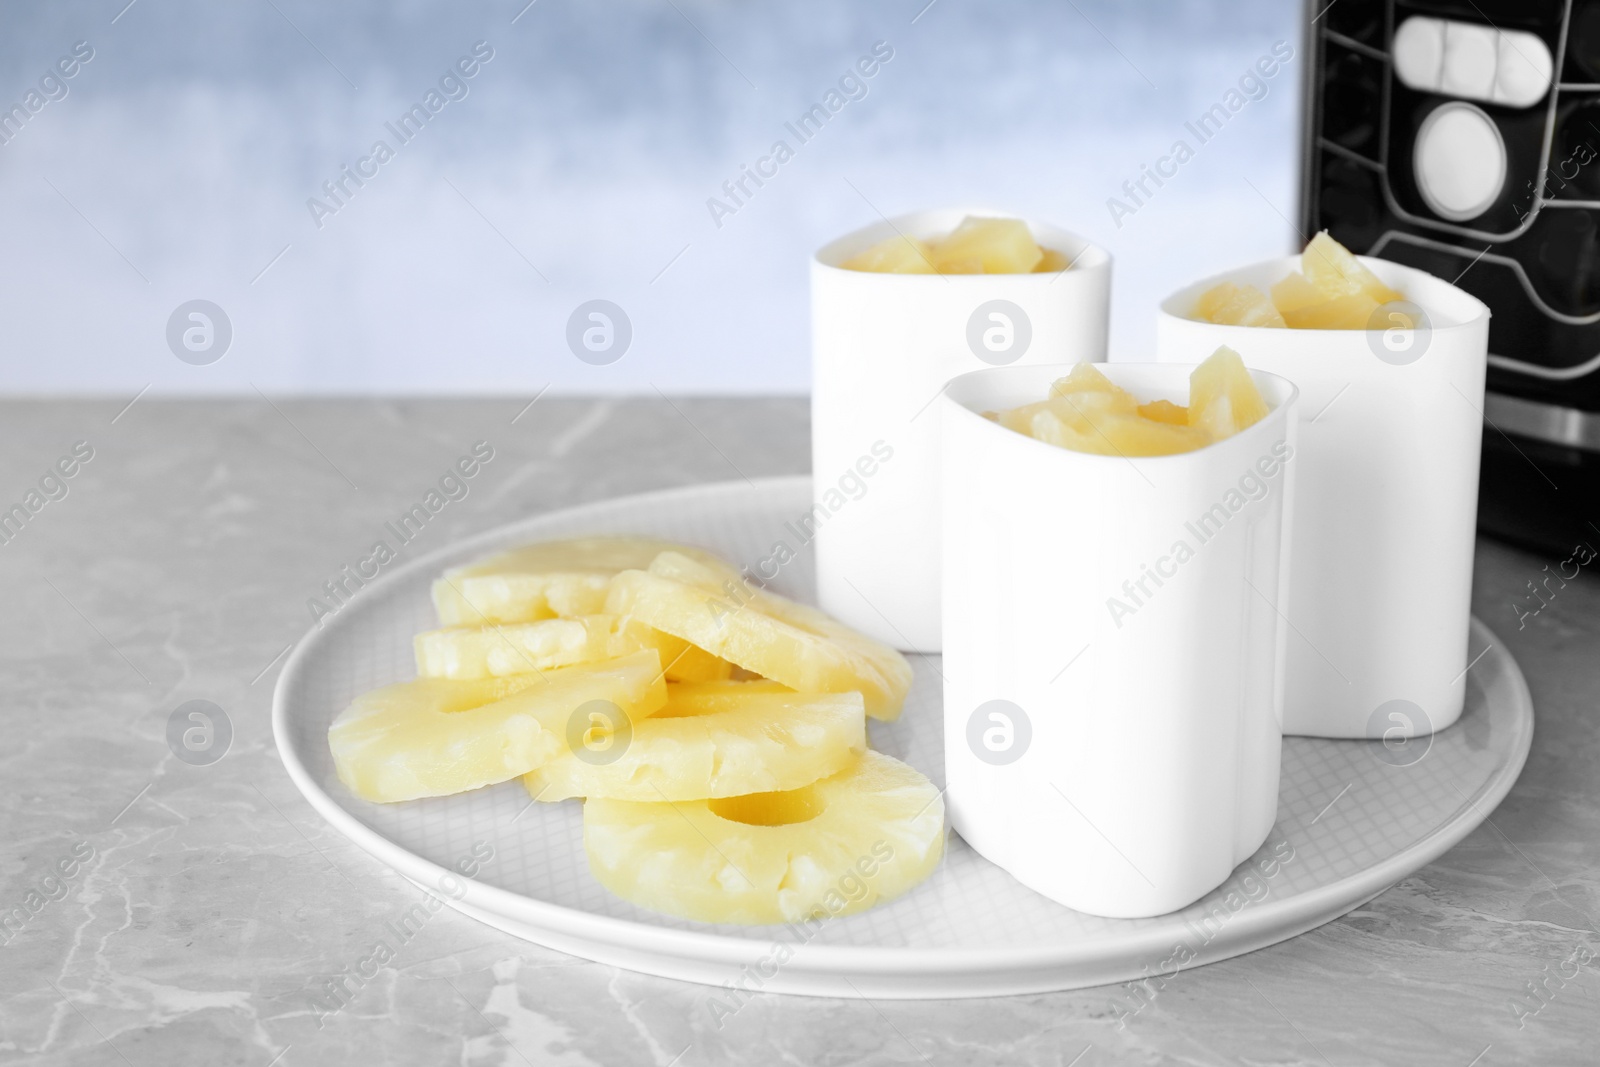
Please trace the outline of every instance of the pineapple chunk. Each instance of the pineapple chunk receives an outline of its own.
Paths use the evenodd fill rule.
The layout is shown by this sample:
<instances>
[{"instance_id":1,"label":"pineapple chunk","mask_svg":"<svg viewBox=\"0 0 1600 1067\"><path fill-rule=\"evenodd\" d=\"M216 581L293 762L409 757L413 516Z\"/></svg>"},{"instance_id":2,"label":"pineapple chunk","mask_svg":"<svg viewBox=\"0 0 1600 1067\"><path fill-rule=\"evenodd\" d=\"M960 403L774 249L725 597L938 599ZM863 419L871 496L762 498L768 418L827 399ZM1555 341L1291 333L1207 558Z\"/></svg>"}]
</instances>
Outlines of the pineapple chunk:
<instances>
[{"instance_id":1,"label":"pineapple chunk","mask_svg":"<svg viewBox=\"0 0 1600 1067\"><path fill-rule=\"evenodd\" d=\"M798 790L710 800L647 803L596 798L584 804L584 841L592 874L608 890L642 907L665 914L711 923L775 924L858 912L911 890L935 869L944 850L944 808L939 790L915 769L870 749L845 770Z\"/></svg>"},{"instance_id":2,"label":"pineapple chunk","mask_svg":"<svg viewBox=\"0 0 1600 1067\"><path fill-rule=\"evenodd\" d=\"M1192 372L1190 379L1189 421L1191 426L1203 430L1215 440L1220 440L1238 433L1268 415L1269 409L1237 352L1223 345Z\"/></svg>"},{"instance_id":3,"label":"pineapple chunk","mask_svg":"<svg viewBox=\"0 0 1600 1067\"><path fill-rule=\"evenodd\" d=\"M989 218L968 216L945 238L933 244L933 264L940 273L986 273L995 274L1032 272L1044 257L1025 222L1017 219Z\"/></svg>"},{"instance_id":4,"label":"pineapple chunk","mask_svg":"<svg viewBox=\"0 0 1600 1067\"><path fill-rule=\"evenodd\" d=\"M553 801L574 797L597 797L646 802L694 800L797 789L838 772L854 761L866 747L864 704L859 693L799 694L764 682L712 682L669 686L666 707L634 726L630 743L620 757L606 764L591 763L568 751L523 777L525 787L536 800Z\"/></svg>"},{"instance_id":5,"label":"pineapple chunk","mask_svg":"<svg viewBox=\"0 0 1600 1067\"><path fill-rule=\"evenodd\" d=\"M1308 329L1368 330L1378 306L1403 299L1403 295L1383 284L1358 258L1323 231L1308 243L1301 257L1303 273L1294 272L1270 287L1270 299L1251 286L1240 287L1225 281L1202 294L1191 317L1200 321L1249 326L1270 326Z\"/></svg>"},{"instance_id":6,"label":"pineapple chunk","mask_svg":"<svg viewBox=\"0 0 1600 1067\"><path fill-rule=\"evenodd\" d=\"M1348 330L1369 330L1372 317L1381 305L1365 292L1356 292L1342 295L1326 301L1284 312L1285 317L1291 327L1301 329Z\"/></svg>"},{"instance_id":7,"label":"pineapple chunk","mask_svg":"<svg viewBox=\"0 0 1600 1067\"><path fill-rule=\"evenodd\" d=\"M868 272L916 274L935 274L931 251L926 242L902 235L896 235L869 248L845 261L842 265L843 269Z\"/></svg>"},{"instance_id":8,"label":"pineapple chunk","mask_svg":"<svg viewBox=\"0 0 1600 1067\"><path fill-rule=\"evenodd\" d=\"M1130 393L1113 383L1093 363L1078 363L1068 374L1052 383L1050 390L1050 397L1071 397L1074 401L1074 410L1083 407L1085 403L1091 403L1096 410L1109 410L1121 412L1133 412L1138 403Z\"/></svg>"},{"instance_id":9,"label":"pineapple chunk","mask_svg":"<svg viewBox=\"0 0 1600 1067\"><path fill-rule=\"evenodd\" d=\"M1058 273L1070 268L1071 262L1064 253L1051 249L1041 249L1042 257L1039 262L1032 270L1036 273Z\"/></svg>"},{"instance_id":10,"label":"pineapple chunk","mask_svg":"<svg viewBox=\"0 0 1600 1067\"><path fill-rule=\"evenodd\" d=\"M1164 400L1158 400L1138 405L1137 412L1141 417L1162 423L1179 426L1189 426L1189 413L1187 407Z\"/></svg>"},{"instance_id":11,"label":"pineapple chunk","mask_svg":"<svg viewBox=\"0 0 1600 1067\"><path fill-rule=\"evenodd\" d=\"M1190 404L1186 407L1163 399L1142 404L1092 365L1082 364L1052 384L1050 399L997 413L993 418L1005 428L1069 450L1105 456L1144 457L1171 455L1194 451L1239 432L1268 414L1267 406L1236 352L1222 346L1190 375Z\"/></svg>"},{"instance_id":12,"label":"pineapple chunk","mask_svg":"<svg viewBox=\"0 0 1600 1067\"><path fill-rule=\"evenodd\" d=\"M1302 254L1302 268L1308 282L1324 294L1324 301L1350 294L1365 294L1378 305L1403 299L1399 293L1386 286L1347 249L1332 238L1326 231L1321 231L1309 242Z\"/></svg>"},{"instance_id":13,"label":"pineapple chunk","mask_svg":"<svg viewBox=\"0 0 1600 1067\"><path fill-rule=\"evenodd\" d=\"M1046 443L1076 451L1094 454L1142 457L1177 454L1205 447L1212 440L1205 431L1191 427L1166 424L1137 416L1103 412L1072 420L1062 418L1055 409L1037 413L1032 419L1031 436Z\"/></svg>"},{"instance_id":14,"label":"pineapple chunk","mask_svg":"<svg viewBox=\"0 0 1600 1067\"><path fill-rule=\"evenodd\" d=\"M1285 327L1285 322L1272 300L1254 286L1239 286L1224 281L1200 296L1195 313L1197 318L1217 324L1256 327Z\"/></svg>"},{"instance_id":15,"label":"pineapple chunk","mask_svg":"<svg viewBox=\"0 0 1600 1067\"><path fill-rule=\"evenodd\" d=\"M433 597L441 625L452 626L533 621L546 618L602 614L611 577L621 570L645 567L657 554L670 549L701 558L714 558L699 550L654 539L601 537L540 543L525 546L450 570L433 584Z\"/></svg>"},{"instance_id":16,"label":"pineapple chunk","mask_svg":"<svg viewBox=\"0 0 1600 1067\"><path fill-rule=\"evenodd\" d=\"M667 695L659 657L655 650L646 650L598 664L581 664L546 672L475 681L423 679L382 688L357 697L330 725L329 742L339 779L356 795L369 801L390 802L452 794L520 777L567 750L569 719L582 705L605 700L631 721L650 715L665 704Z\"/></svg>"},{"instance_id":17,"label":"pineapple chunk","mask_svg":"<svg viewBox=\"0 0 1600 1067\"><path fill-rule=\"evenodd\" d=\"M669 550L656 557L646 570L626 570L614 577L606 608L613 613L630 615L651 626L686 640L740 667L801 692L861 692L868 714L879 719L896 718L913 679L909 663L896 651L858 633L820 611L748 585L739 573L721 562L706 562Z\"/></svg>"},{"instance_id":18,"label":"pineapple chunk","mask_svg":"<svg viewBox=\"0 0 1600 1067\"><path fill-rule=\"evenodd\" d=\"M1293 313L1324 302L1329 299L1322 291L1308 281L1304 275L1299 272L1292 272L1270 288L1271 297L1277 309L1288 322Z\"/></svg>"}]
</instances>

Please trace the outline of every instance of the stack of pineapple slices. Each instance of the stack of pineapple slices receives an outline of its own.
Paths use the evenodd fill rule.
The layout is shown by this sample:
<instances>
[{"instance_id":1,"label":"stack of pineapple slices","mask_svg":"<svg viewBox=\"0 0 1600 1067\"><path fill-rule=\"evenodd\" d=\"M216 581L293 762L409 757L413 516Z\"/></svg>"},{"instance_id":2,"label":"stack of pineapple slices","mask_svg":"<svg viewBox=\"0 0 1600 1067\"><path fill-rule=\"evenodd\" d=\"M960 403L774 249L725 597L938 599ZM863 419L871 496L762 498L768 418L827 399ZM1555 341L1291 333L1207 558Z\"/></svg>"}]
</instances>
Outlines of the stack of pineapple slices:
<instances>
[{"instance_id":1,"label":"stack of pineapple slices","mask_svg":"<svg viewBox=\"0 0 1600 1067\"><path fill-rule=\"evenodd\" d=\"M721 559L697 549L645 539L596 538L532 545L447 572L433 587L441 628L416 636L418 679L359 696L330 726L329 739L340 781L365 800L391 802L445 795L519 778L537 801L584 797L584 838L592 874L611 891L645 908L706 922L775 923L859 911L905 892L927 876L943 854L943 803L931 782L909 766L867 748L865 718L895 719L913 678L904 657L813 609L751 586Z\"/></svg>"}]
</instances>

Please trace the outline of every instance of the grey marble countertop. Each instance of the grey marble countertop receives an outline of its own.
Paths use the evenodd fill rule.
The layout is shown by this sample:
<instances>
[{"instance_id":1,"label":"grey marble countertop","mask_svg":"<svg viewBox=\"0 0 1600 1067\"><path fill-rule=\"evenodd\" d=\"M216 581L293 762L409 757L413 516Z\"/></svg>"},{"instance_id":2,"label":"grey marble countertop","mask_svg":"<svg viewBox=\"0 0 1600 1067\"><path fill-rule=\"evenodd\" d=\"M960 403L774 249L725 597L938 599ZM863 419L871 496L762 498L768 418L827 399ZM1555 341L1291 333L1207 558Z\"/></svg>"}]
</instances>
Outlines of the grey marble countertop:
<instances>
[{"instance_id":1,"label":"grey marble countertop","mask_svg":"<svg viewBox=\"0 0 1600 1067\"><path fill-rule=\"evenodd\" d=\"M411 905L414 889L324 824L294 790L273 749L268 707L283 652L309 625L305 597L477 439L493 442L498 462L425 530L426 548L536 512L637 491L808 469L807 410L804 400L541 399L496 400L56 401L0 402L0 509L9 507L82 440L94 453L0 552L5 743L0 756L0 950L0 1062L190 1064L698 1064L1395 1064L1452 1067L1600 1062L1600 715L1600 594L1586 572L1520 626L1514 606L1550 561L1484 540L1478 554L1474 607L1524 668L1538 711L1533 750L1519 783L1489 821L1447 854L1346 917L1285 943L1188 973L1124 1026L1113 1011L1117 987L991 1000L882 1003L761 996L719 1031L699 1009L704 988L620 971L523 943L446 909L343 1011L319 1027L309 1001L316 982L346 964L365 931ZM224 708L235 733L226 757L206 767L178 761L165 740L170 712L192 698Z\"/></svg>"}]
</instances>

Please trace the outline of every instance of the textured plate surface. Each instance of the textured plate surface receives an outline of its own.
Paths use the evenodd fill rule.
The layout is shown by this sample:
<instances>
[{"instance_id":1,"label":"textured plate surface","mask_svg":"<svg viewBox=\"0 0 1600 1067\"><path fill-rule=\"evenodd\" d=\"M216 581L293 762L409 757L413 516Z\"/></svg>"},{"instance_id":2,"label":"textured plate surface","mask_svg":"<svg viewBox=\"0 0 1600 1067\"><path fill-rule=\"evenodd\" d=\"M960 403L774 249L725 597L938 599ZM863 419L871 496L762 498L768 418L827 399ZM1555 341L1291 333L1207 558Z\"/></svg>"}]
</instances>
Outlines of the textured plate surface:
<instances>
[{"instance_id":1,"label":"textured plate surface","mask_svg":"<svg viewBox=\"0 0 1600 1067\"><path fill-rule=\"evenodd\" d=\"M1427 741L1413 741L1401 759L1378 742L1286 739L1277 823L1263 848L1207 898L1176 914L1141 920L1102 919L1068 910L1028 890L952 836L943 866L917 890L884 906L810 928L711 926L657 916L610 895L590 877L581 844L580 802L532 805L516 781L452 797L385 806L356 800L336 779L325 736L331 718L361 691L414 676L411 635L434 625L428 585L442 569L512 544L588 533L647 534L706 546L753 570L783 541L799 555L783 566L771 588L810 600L812 559L790 524L811 506L808 479L787 478L704 486L603 502L510 525L419 560L370 585L299 643L279 679L274 704L275 739L289 774L314 808L358 845L468 915L523 938L601 962L680 979L770 991L870 997L963 997L1064 989L1172 972L1273 944L1344 914L1443 853L1479 824L1510 789L1526 758L1534 729L1531 701L1517 665L1475 619L1466 711L1458 724ZM910 763L943 785L940 691L936 660L915 656L916 682L901 720L870 725L873 746ZM496 858L472 880L451 874L489 845Z\"/></svg>"}]
</instances>

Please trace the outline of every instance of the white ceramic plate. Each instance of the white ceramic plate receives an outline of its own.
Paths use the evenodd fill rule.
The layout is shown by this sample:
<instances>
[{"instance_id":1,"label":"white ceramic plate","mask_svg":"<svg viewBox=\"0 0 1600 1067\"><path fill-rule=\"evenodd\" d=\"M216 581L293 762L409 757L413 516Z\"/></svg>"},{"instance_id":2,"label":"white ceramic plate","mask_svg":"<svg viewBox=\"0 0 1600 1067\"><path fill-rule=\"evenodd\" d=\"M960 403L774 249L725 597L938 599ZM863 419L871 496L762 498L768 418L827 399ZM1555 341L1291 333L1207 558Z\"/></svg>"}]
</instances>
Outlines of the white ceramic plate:
<instances>
[{"instance_id":1,"label":"white ceramic plate","mask_svg":"<svg viewBox=\"0 0 1600 1067\"><path fill-rule=\"evenodd\" d=\"M458 910L516 936L602 963L702 983L831 996L942 998L1037 992L1125 981L1223 959L1289 938L1349 911L1443 853L1479 824L1511 789L1530 747L1534 715L1518 667L1483 624L1474 621L1467 711L1455 726L1396 755L1378 742L1286 739L1277 823L1266 845L1219 889L1182 913L1141 920L1100 919L1068 910L1028 890L952 836L944 863L927 882L902 899L813 928L712 926L655 915L610 895L589 876L581 844L580 802L532 805L517 781L448 798L380 806L356 799L336 780L325 736L332 717L358 692L414 676L411 635L434 625L428 584L444 568L517 543L589 533L642 534L700 544L754 568L782 540L801 554L783 567L772 587L811 600L812 561L789 524L811 507L807 478L711 485L614 500L530 519L417 560L367 588L298 644L276 685L273 730L288 773L311 804L343 834L417 884L439 891ZM941 698L935 662L915 656L916 683L899 722L871 725L871 743L942 782ZM469 880L451 876L493 851Z\"/></svg>"}]
</instances>

